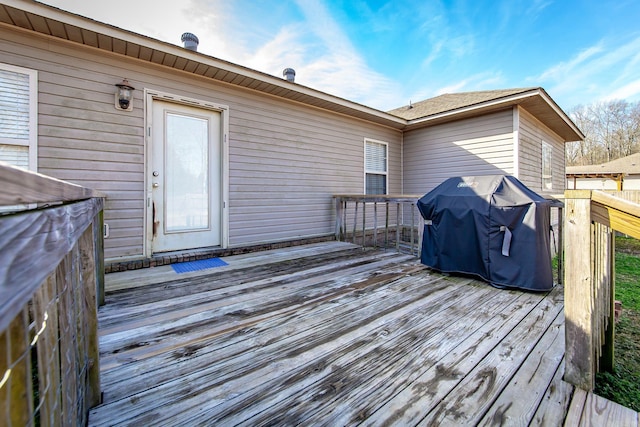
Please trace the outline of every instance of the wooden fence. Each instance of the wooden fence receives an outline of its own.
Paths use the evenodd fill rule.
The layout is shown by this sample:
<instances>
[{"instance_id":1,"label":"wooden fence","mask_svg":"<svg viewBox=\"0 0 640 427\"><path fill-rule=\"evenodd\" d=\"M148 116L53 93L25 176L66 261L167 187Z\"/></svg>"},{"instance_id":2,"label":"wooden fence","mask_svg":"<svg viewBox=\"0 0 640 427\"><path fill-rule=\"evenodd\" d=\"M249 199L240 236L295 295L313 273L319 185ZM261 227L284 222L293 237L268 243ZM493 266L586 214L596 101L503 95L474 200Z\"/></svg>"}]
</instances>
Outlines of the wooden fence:
<instances>
[{"instance_id":1,"label":"wooden fence","mask_svg":"<svg viewBox=\"0 0 640 427\"><path fill-rule=\"evenodd\" d=\"M420 195L335 195L336 209L336 239L340 241L350 241L355 244L359 244L364 247L383 248L394 248L398 251L404 251L420 256L423 222L416 205Z\"/></svg>"},{"instance_id":2,"label":"wooden fence","mask_svg":"<svg viewBox=\"0 0 640 427\"><path fill-rule=\"evenodd\" d=\"M640 205L630 202L600 191L580 190L566 190L565 197L565 307L566 353L565 380L585 390L593 390L596 371L612 371L614 363L614 339L615 335L614 314L615 279L615 230L640 239Z\"/></svg>"},{"instance_id":3,"label":"wooden fence","mask_svg":"<svg viewBox=\"0 0 640 427\"><path fill-rule=\"evenodd\" d=\"M104 199L94 191L0 163L0 207L5 211L0 218L0 420L8 426L86 426L88 410L100 402L99 362L97 328L97 290L103 282L102 217Z\"/></svg>"}]
</instances>

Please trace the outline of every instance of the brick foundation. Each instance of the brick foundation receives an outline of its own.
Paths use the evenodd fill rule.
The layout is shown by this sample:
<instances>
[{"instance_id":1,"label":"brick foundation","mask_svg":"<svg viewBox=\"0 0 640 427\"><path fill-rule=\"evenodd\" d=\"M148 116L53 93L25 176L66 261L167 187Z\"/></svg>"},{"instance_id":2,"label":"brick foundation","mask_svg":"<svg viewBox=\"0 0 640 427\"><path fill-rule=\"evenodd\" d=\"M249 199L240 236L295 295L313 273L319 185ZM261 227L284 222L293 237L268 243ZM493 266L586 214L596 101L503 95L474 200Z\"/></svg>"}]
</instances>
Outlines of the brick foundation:
<instances>
[{"instance_id":1,"label":"brick foundation","mask_svg":"<svg viewBox=\"0 0 640 427\"><path fill-rule=\"evenodd\" d=\"M215 249L189 250L164 254L157 254L150 258L146 258L137 260L109 262L105 262L105 273L109 273L140 269L172 264L175 263L200 260L216 257L221 257L237 255L254 252L304 245L335 240L335 235L273 243L257 245L228 249Z\"/></svg>"}]
</instances>

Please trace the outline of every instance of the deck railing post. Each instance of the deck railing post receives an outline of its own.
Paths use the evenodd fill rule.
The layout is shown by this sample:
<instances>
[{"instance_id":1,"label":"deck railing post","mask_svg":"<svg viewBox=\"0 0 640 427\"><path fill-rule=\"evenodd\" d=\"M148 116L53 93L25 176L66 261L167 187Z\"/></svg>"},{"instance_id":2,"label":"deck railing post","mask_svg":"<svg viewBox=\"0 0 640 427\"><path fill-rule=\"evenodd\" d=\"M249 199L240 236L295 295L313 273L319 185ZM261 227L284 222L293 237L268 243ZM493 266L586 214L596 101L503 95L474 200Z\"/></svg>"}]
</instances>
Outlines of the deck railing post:
<instances>
[{"instance_id":1,"label":"deck railing post","mask_svg":"<svg viewBox=\"0 0 640 427\"><path fill-rule=\"evenodd\" d=\"M378 229L377 231L378 225L378 219L377 202L374 202L374 216L373 223L374 221L373 228L374 226L373 237L373 247L377 249L377 235Z\"/></svg>"},{"instance_id":2,"label":"deck railing post","mask_svg":"<svg viewBox=\"0 0 640 427\"><path fill-rule=\"evenodd\" d=\"M388 248L389 244L389 201L385 202L385 249Z\"/></svg>"},{"instance_id":3,"label":"deck railing post","mask_svg":"<svg viewBox=\"0 0 640 427\"><path fill-rule=\"evenodd\" d=\"M88 383L85 393L85 397L88 407L92 407L100 403L101 398L100 383L99 359L98 329L96 288L94 284L99 282L97 275L99 274L96 257L96 248L98 244L98 235L103 236L101 227L96 236L96 227L89 226L79 239L78 243L80 255L81 279L83 300L78 302L78 305L82 304L78 317L83 322L86 357L88 361L87 373ZM94 219L94 223L99 221L101 211Z\"/></svg>"},{"instance_id":4,"label":"deck railing post","mask_svg":"<svg viewBox=\"0 0 640 427\"><path fill-rule=\"evenodd\" d=\"M400 211L400 203L396 203L396 251L400 252L400 241L401 227L400 220L401 216Z\"/></svg>"},{"instance_id":5,"label":"deck railing post","mask_svg":"<svg viewBox=\"0 0 640 427\"><path fill-rule=\"evenodd\" d=\"M608 251L610 255L609 259L608 270L610 285L608 291L607 299L604 302L607 313L608 321L604 333L604 341L602 349L602 354L599 363L601 371L613 372L614 368L615 354L614 350L615 334L615 231L609 230Z\"/></svg>"},{"instance_id":6,"label":"deck railing post","mask_svg":"<svg viewBox=\"0 0 640 427\"><path fill-rule=\"evenodd\" d=\"M98 294L103 286L102 213L104 202L103 195L95 191L11 166L0 162L0 180L4 184L0 192L0 206L40 204L47 207L5 213L0 220L0 327L0 411L11 425L86 425L89 407L99 403L100 395L97 313Z\"/></svg>"},{"instance_id":7,"label":"deck railing post","mask_svg":"<svg viewBox=\"0 0 640 427\"><path fill-rule=\"evenodd\" d=\"M594 354L593 341L594 322L593 311L595 307L592 279L592 272L593 256L591 248L592 231L591 218L591 191L567 191L565 202L565 242L566 246L565 255L565 331L566 353L565 380L585 390L592 390L594 385L596 362Z\"/></svg>"},{"instance_id":8,"label":"deck railing post","mask_svg":"<svg viewBox=\"0 0 640 427\"><path fill-rule=\"evenodd\" d=\"M414 253L414 244L415 244L413 235L416 228L416 211L415 209L416 205L412 203L411 204L411 255L415 254Z\"/></svg>"},{"instance_id":9,"label":"deck railing post","mask_svg":"<svg viewBox=\"0 0 640 427\"><path fill-rule=\"evenodd\" d=\"M558 263L557 268L558 278L559 284L564 284L564 267L565 263L564 246L564 207L558 207L558 233L557 260Z\"/></svg>"},{"instance_id":10,"label":"deck railing post","mask_svg":"<svg viewBox=\"0 0 640 427\"><path fill-rule=\"evenodd\" d=\"M343 202L343 225L342 229L343 241L346 241L347 239L348 226L347 225L348 220L347 211L348 203L346 199Z\"/></svg>"},{"instance_id":11,"label":"deck railing post","mask_svg":"<svg viewBox=\"0 0 640 427\"><path fill-rule=\"evenodd\" d=\"M357 194L353 195L334 195L336 220L334 233L336 240L356 244L364 248L369 247L378 248L382 246L389 248L395 246L397 252L405 251L415 255L420 256L421 249L422 229L421 217L417 209L417 201L419 197L414 195L368 195ZM384 244L380 229L382 219L379 215L384 215ZM353 224L349 223L347 219L353 215ZM384 203L384 213L379 206L379 203ZM372 206L372 209L367 209L367 205ZM391 210L395 205L395 213ZM405 235L405 229L409 234ZM393 235L395 231L395 240Z\"/></svg>"},{"instance_id":12,"label":"deck railing post","mask_svg":"<svg viewBox=\"0 0 640 427\"><path fill-rule=\"evenodd\" d=\"M363 216L362 221L362 248L366 248L366 200L364 200L363 203L363 207L362 212Z\"/></svg>"},{"instance_id":13,"label":"deck railing post","mask_svg":"<svg viewBox=\"0 0 640 427\"><path fill-rule=\"evenodd\" d=\"M343 223L344 212L344 208L343 199L340 197L336 197L335 200L336 216L335 237L337 241L342 241L344 237L343 235L344 221Z\"/></svg>"},{"instance_id":14,"label":"deck railing post","mask_svg":"<svg viewBox=\"0 0 640 427\"><path fill-rule=\"evenodd\" d=\"M94 251L96 275L96 284L97 288L96 291L97 305L101 306L105 304L105 297L104 276L105 272L104 263L104 212L102 209L96 217L93 223L93 235L95 240Z\"/></svg>"},{"instance_id":15,"label":"deck railing post","mask_svg":"<svg viewBox=\"0 0 640 427\"><path fill-rule=\"evenodd\" d=\"M353 228L352 243L355 244L356 242L356 235L358 219L358 202L356 199L355 203L354 214L354 223Z\"/></svg>"}]
</instances>

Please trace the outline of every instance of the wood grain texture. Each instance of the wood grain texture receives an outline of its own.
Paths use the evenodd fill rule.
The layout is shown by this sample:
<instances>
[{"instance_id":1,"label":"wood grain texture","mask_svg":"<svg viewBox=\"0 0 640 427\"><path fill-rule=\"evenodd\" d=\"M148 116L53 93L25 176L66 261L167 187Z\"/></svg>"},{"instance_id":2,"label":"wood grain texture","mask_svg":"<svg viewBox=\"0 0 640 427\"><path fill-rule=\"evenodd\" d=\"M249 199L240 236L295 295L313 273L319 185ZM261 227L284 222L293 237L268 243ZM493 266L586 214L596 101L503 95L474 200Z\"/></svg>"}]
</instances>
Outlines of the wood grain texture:
<instances>
[{"instance_id":1,"label":"wood grain texture","mask_svg":"<svg viewBox=\"0 0 640 427\"><path fill-rule=\"evenodd\" d=\"M111 290L107 282L106 305L99 309L103 404L91 410L89 426L120 424L145 425L433 425L563 425L573 387L562 381L564 341L562 287L547 294L500 290L469 278L438 275L418 263L416 259L390 252L366 251L338 242L328 242L308 250L301 248L224 258L230 265L182 277L166 269L159 270L146 285ZM135 281L134 272L108 274L108 282Z\"/></svg>"},{"instance_id":2,"label":"wood grain texture","mask_svg":"<svg viewBox=\"0 0 640 427\"><path fill-rule=\"evenodd\" d=\"M99 267L96 263L96 247L98 243L94 238L95 232L101 237L101 228L88 227L78 241L78 256L80 275L80 282L76 289L77 299L76 303L79 310L76 322L81 323L82 336L84 343L79 353L85 356L87 385L83 399L87 408L92 407L100 403L101 395L99 364L99 346L98 337L97 298ZM98 253L103 252L98 249Z\"/></svg>"},{"instance_id":3,"label":"wood grain texture","mask_svg":"<svg viewBox=\"0 0 640 427\"><path fill-rule=\"evenodd\" d=\"M564 373L564 359L556 371L556 372L543 397L530 425L539 426L546 426L561 425L561 420L563 420L568 411L568 409L574 389L574 386L562 380Z\"/></svg>"},{"instance_id":4,"label":"wood grain texture","mask_svg":"<svg viewBox=\"0 0 640 427\"><path fill-rule=\"evenodd\" d=\"M588 396L589 392L579 388L575 388L573 396L567 413L565 418L564 427L577 427L586 425L582 423L582 418L585 407L585 403Z\"/></svg>"},{"instance_id":5,"label":"wood grain texture","mask_svg":"<svg viewBox=\"0 0 640 427\"><path fill-rule=\"evenodd\" d=\"M593 315L595 302L592 288L593 284L592 273L592 231L590 211L591 200L587 198L566 198L565 203L566 211L565 228L565 252L566 262L565 275L566 357L566 369L565 380L585 390L593 390L595 378L595 352L593 336Z\"/></svg>"},{"instance_id":6,"label":"wood grain texture","mask_svg":"<svg viewBox=\"0 0 640 427\"><path fill-rule=\"evenodd\" d=\"M61 411L62 397L60 371L60 359L59 330L57 297L56 274L50 276L39 290L34 301L34 310L37 314L35 319L40 319L44 327L44 331L37 344L39 380L41 391L39 398L42 403L40 414L42 425L58 425Z\"/></svg>"},{"instance_id":7,"label":"wood grain texture","mask_svg":"<svg viewBox=\"0 0 640 427\"><path fill-rule=\"evenodd\" d=\"M81 235L93 221L103 206L103 198L93 198L81 202L14 215L0 217L0 330L4 329L19 310L31 297L36 290L56 267L62 258L69 253Z\"/></svg>"},{"instance_id":8,"label":"wood grain texture","mask_svg":"<svg viewBox=\"0 0 640 427\"><path fill-rule=\"evenodd\" d=\"M9 425L21 426L30 424L31 417L33 413L34 403L31 376L31 361L29 347L30 343L29 332L29 313L25 307L13 320L6 331L7 339L7 345L3 348L7 354L8 371L3 371L3 377L8 374L8 379L4 386L8 392L8 399L2 409L5 409L3 422L8 419Z\"/></svg>"},{"instance_id":9,"label":"wood grain texture","mask_svg":"<svg viewBox=\"0 0 640 427\"><path fill-rule=\"evenodd\" d=\"M564 317L561 311L548 330L537 343L522 365L509 380L499 396L493 403L480 422L480 425L527 425L533 418L550 386L553 382L554 377L563 359L564 339ZM515 399L522 386L533 391L524 399Z\"/></svg>"},{"instance_id":10,"label":"wood grain texture","mask_svg":"<svg viewBox=\"0 0 640 427\"><path fill-rule=\"evenodd\" d=\"M22 169L11 165L4 162L0 162L0 182L2 182L2 191L0 191L0 206L5 205L12 205L38 203L54 203L68 201L87 199L93 197L104 197L99 192L40 174Z\"/></svg>"},{"instance_id":11,"label":"wood grain texture","mask_svg":"<svg viewBox=\"0 0 640 427\"><path fill-rule=\"evenodd\" d=\"M589 393L586 399L584 413L581 421L581 425L588 426L609 426L634 427L638 427L638 413L628 408L610 401L592 393Z\"/></svg>"}]
</instances>

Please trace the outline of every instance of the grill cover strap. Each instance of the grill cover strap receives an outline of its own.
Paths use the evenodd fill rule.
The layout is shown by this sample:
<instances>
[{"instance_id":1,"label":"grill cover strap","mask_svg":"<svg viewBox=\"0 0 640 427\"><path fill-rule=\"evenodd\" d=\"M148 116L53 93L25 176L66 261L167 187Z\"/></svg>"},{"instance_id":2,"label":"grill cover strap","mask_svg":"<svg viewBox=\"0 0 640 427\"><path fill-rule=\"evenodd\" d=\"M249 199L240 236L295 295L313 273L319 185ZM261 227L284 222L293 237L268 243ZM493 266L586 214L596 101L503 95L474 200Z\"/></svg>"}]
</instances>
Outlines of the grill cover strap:
<instances>
[{"instance_id":1,"label":"grill cover strap","mask_svg":"<svg viewBox=\"0 0 640 427\"><path fill-rule=\"evenodd\" d=\"M502 247L502 255L508 257L510 252L510 249L512 234L508 227L504 226L501 226L501 231L504 231L504 235Z\"/></svg>"}]
</instances>

